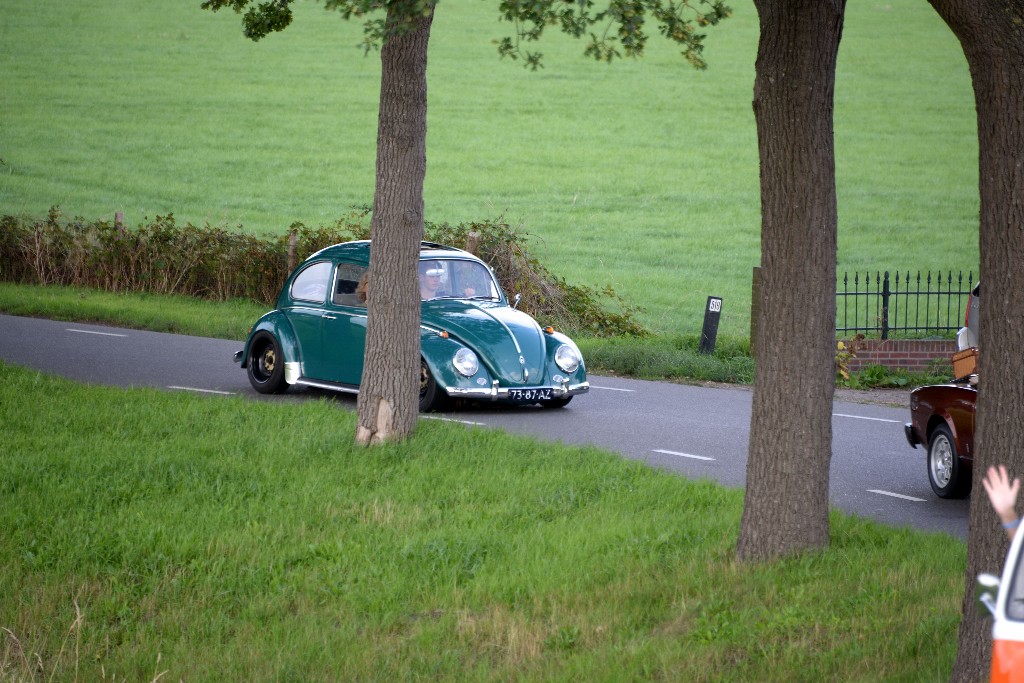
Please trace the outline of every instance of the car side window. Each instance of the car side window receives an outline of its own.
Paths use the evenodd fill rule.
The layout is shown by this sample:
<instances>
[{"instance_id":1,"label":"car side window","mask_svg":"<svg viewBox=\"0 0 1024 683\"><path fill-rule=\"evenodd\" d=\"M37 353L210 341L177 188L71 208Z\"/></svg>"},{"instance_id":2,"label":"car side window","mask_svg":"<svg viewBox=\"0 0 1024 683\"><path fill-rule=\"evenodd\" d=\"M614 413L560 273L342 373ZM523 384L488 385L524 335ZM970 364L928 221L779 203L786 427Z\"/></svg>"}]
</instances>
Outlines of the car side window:
<instances>
[{"instance_id":1,"label":"car side window","mask_svg":"<svg viewBox=\"0 0 1024 683\"><path fill-rule=\"evenodd\" d=\"M328 262L317 262L304 269L293 281L291 288L291 295L293 299L313 302L324 303L328 289L332 264Z\"/></svg>"},{"instance_id":2,"label":"car side window","mask_svg":"<svg viewBox=\"0 0 1024 683\"><path fill-rule=\"evenodd\" d=\"M337 305L360 307L366 307L366 280L368 271L366 267L358 264L340 263L337 268L332 298L332 302Z\"/></svg>"}]
</instances>

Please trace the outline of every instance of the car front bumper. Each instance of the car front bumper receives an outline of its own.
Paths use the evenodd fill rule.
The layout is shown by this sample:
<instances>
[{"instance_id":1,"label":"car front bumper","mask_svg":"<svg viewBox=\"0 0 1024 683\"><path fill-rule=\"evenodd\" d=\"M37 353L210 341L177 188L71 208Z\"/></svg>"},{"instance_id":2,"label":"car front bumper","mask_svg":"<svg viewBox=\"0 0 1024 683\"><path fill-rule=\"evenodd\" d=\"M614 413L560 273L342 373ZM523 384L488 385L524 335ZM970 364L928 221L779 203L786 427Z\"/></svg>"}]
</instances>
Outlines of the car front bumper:
<instances>
[{"instance_id":1,"label":"car front bumper","mask_svg":"<svg viewBox=\"0 0 1024 683\"><path fill-rule=\"evenodd\" d=\"M913 423L905 423L904 426L905 436L908 442L911 447L916 448L921 442L918 438L916 433L913 428Z\"/></svg>"},{"instance_id":2,"label":"car front bumper","mask_svg":"<svg viewBox=\"0 0 1024 683\"><path fill-rule=\"evenodd\" d=\"M490 387L479 388L473 387L444 387L447 394L454 398L466 398L484 400L515 400L529 402L528 396L533 392L541 393L549 390L551 399L560 399L589 392L589 382L574 384L564 383L559 385L526 387L500 387L495 380Z\"/></svg>"}]
</instances>

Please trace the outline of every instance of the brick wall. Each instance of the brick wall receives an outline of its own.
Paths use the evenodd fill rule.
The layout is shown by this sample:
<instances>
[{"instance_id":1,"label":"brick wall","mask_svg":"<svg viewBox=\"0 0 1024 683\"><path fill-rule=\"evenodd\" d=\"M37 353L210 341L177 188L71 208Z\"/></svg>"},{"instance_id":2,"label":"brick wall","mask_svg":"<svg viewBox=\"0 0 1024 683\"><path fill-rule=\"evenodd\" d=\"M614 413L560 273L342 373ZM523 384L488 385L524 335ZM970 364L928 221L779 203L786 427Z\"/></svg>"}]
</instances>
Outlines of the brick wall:
<instances>
[{"instance_id":1,"label":"brick wall","mask_svg":"<svg viewBox=\"0 0 1024 683\"><path fill-rule=\"evenodd\" d=\"M860 342L856 358L851 359L848 365L851 371L858 371L869 365L880 365L895 369L903 368L909 371L924 371L937 359L944 362L951 367L951 358L957 349L956 340L878 340L868 339Z\"/></svg>"}]
</instances>

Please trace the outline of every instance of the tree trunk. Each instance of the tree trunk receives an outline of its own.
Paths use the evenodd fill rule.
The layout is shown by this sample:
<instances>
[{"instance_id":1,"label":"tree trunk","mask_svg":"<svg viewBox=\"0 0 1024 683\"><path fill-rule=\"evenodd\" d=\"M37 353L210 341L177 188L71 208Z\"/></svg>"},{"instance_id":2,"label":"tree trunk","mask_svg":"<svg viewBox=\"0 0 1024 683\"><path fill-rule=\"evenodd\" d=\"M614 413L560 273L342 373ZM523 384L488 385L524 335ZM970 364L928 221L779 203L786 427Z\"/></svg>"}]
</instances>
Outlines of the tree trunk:
<instances>
[{"instance_id":1,"label":"tree trunk","mask_svg":"<svg viewBox=\"0 0 1024 683\"><path fill-rule=\"evenodd\" d=\"M829 545L829 467L831 456L831 412L835 377L834 348L837 223L833 137L834 76L846 0L755 0L761 26L753 104L758 132L761 169L762 230L761 296L756 344L757 357L744 507L736 553L741 561L766 560Z\"/></svg>"},{"instance_id":2,"label":"tree trunk","mask_svg":"<svg viewBox=\"0 0 1024 683\"><path fill-rule=\"evenodd\" d=\"M424 228L423 188L426 170L427 50L433 13L416 20L410 31L387 37L381 51L382 67L377 148L377 173L371 229L372 244L368 286L368 317L364 367L357 407L358 417L356 442L367 445L404 439L414 431L418 417L420 296L417 281L417 261ZM395 9L389 4L387 21L393 25Z\"/></svg>"},{"instance_id":3,"label":"tree trunk","mask_svg":"<svg viewBox=\"0 0 1024 683\"><path fill-rule=\"evenodd\" d=\"M978 116L980 213L979 247L980 269L985 281L979 312L979 389L976 416L974 475L974 493L970 501L968 555L963 611L952 681L987 681L991 648L991 620L980 616L972 604L977 573L1000 571L1007 548L1005 536L979 482L988 466L1004 462L1013 476L1024 477L1024 433L1019 424L1024 397L1024 250L1024 20L1024 5L1006 0L931 0L931 4L959 39L970 68Z\"/></svg>"}]
</instances>

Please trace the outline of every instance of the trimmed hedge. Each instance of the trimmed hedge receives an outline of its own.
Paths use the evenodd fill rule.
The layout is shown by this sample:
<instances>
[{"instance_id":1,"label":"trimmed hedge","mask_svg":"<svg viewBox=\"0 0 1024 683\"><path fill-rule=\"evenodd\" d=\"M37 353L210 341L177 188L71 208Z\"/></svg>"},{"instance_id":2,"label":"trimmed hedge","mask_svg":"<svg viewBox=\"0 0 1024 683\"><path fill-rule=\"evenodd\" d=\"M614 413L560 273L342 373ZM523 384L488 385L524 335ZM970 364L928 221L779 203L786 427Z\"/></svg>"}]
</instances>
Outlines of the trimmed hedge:
<instances>
[{"instance_id":1,"label":"trimmed hedge","mask_svg":"<svg viewBox=\"0 0 1024 683\"><path fill-rule=\"evenodd\" d=\"M370 238L369 209L357 209L331 226L312 229L295 222L287 233L275 238L261 238L221 227L177 225L172 213L130 228L106 221L66 220L54 206L43 221L8 215L0 217L0 279L20 283L90 287L115 292L143 292L186 295L217 300L247 298L272 306L291 268L316 251L333 243ZM645 336L649 332L634 319L635 308L626 305L610 286L600 290L569 284L549 272L527 249L527 235L500 219L458 224L426 224L425 239L464 248L472 235L477 244L474 251L493 268L504 291L523 294L521 308L545 323L574 332L598 336Z\"/></svg>"}]
</instances>

